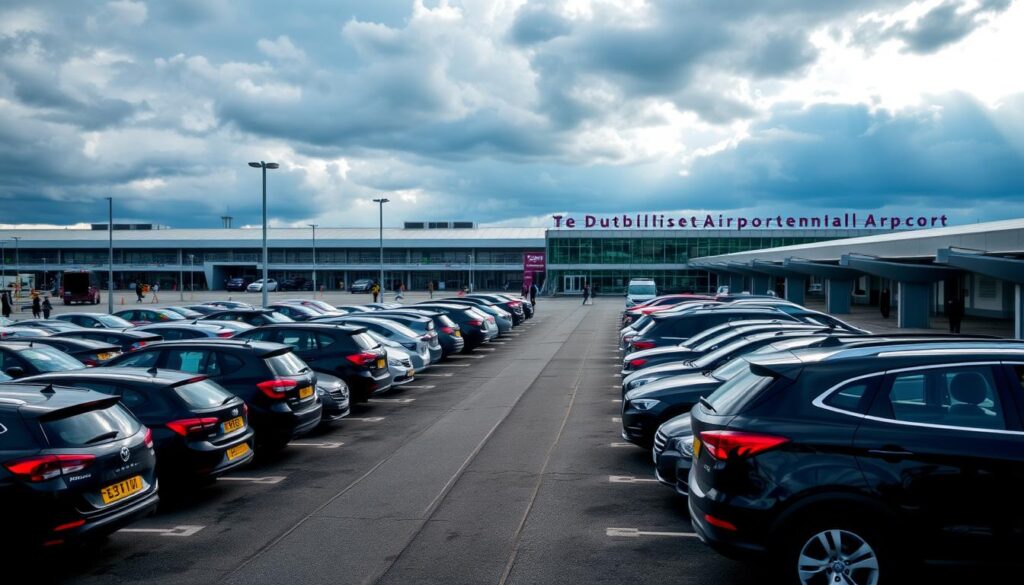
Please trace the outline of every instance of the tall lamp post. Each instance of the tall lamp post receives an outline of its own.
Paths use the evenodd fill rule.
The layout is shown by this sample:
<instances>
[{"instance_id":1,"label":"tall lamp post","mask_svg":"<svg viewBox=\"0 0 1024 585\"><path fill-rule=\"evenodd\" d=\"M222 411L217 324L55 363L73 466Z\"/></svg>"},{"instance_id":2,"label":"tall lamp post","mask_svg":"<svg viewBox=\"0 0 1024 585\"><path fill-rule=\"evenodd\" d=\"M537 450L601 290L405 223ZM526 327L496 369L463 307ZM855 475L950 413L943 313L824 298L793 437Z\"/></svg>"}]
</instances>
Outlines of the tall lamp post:
<instances>
[{"instance_id":1,"label":"tall lamp post","mask_svg":"<svg viewBox=\"0 0 1024 585\"><path fill-rule=\"evenodd\" d=\"M372 199L379 204L379 242L380 264L380 276L381 296L383 299L383 293L385 289L384 276L384 266L383 243L383 205L391 200L384 198L377 199Z\"/></svg>"},{"instance_id":2,"label":"tall lamp post","mask_svg":"<svg viewBox=\"0 0 1024 585\"><path fill-rule=\"evenodd\" d=\"M269 304L268 294L268 260L267 237L267 214L266 181L266 170L279 168L278 163L259 161L261 162L249 162L248 165L254 168L260 168L262 172L262 284L261 288L262 292L262 305L265 309Z\"/></svg>"},{"instance_id":3,"label":"tall lamp post","mask_svg":"<svg viewBox=\"0 0 1024 585\"><path fill-rule=\"evenodd\" d=\"M12 238L15 242L15 293L17 297L20 297L21 288L20 269L19 242L22 236L12 236Z\"/></svg>"},{"instance_id":4,"label":"tall lamp post","mask_svg":"<svg viewBox=\"0 0 1024 585\"><path fill-rule=\"evenodd\" d=\"M194 254L189 254L190 268L190 299L194 299Z\"/></svg>"},{"instance_id":5,"label":"tall lamp post","mask_svg":"<svg viewBox=\"0 0 1024 585\"><path fill-rule=\"evenodd\" d=\"M113 273L113 231L112 208L112 197L106 197L108 204L108 313L112 314L114 311L114 305L113 292L114 288Z\"/></svg>"},{"instance_id":6,"label":"tall lamp post","mask_svg":"<svg viewBox=\"0 0 1024 585\"><path fill-rule=\"evenodd\" d=\"M42 283L43 289L40 290L45 290L48 284L47 277L47 261L46 257L42 257L43 269L43 281Z\"/></svg>"},{"instance_id":7,"label":"tall lamp post","mask_svg":"<svg viewBox=\"0 0 1024 585\"><path fill-rule=\"evenodd\" d=\"M312 246L313 258L312 262L313 266L312 275L314 298L316 298L317 290L316 265L317 261L316 256L316 232L317 224L308 224L312 229Z\"/></svg>"}]
</instances>

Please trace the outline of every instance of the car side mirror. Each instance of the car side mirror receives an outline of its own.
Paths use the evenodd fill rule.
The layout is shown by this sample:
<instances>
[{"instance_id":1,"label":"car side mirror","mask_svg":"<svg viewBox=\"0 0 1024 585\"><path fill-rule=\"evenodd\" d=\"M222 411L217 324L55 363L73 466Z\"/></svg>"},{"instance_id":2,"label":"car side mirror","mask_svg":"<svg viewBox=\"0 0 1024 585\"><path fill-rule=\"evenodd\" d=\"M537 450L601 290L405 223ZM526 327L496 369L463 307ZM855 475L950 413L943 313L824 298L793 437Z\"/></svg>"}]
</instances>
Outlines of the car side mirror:
<instances>
[{"instance_id":1,"label":"car side mirror","mask_svg":"<svg viewBox=\"0 0 1024 585\"><path fill-rule=\"evenodd\" d=\"M93 328L102 328L102 324L97 322L92 325Z\"/></svg>"},{"instance_id":2,"label":"car side mirror","mask_svg":"<svg viewBox=\"0 0 1024 585\"><path fill-rule=\"evenodd\" d=\"M17 366L13 366L6 369L5 373L12 378L17 379L25 376L25 372L23 368Z\"/></svg>"}]
</instances>

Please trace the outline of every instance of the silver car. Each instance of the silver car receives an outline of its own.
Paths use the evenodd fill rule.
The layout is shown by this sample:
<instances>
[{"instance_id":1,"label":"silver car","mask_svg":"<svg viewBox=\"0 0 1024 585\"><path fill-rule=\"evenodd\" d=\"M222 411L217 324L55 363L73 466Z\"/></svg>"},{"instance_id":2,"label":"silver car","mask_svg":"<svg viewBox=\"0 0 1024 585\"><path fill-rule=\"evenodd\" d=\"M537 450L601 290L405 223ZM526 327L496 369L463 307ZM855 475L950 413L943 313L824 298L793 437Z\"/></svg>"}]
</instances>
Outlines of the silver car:
<instances>
[{"instance_id":1,"label":"silver car","mask_svg":"<svg viewBox=\"0 0 1024 585\"><path fill-rule=\"evenodd\" d=\"M420 371L426 368L430 363L423 359L422 356L408 349L398 342L388 338L376 332L368 330L367 333L385 347L389 356L393 356L408 359L415 370Z\"/></svg>"},{"instance_id":2,"label":"silver car","mask_svg":"<svg viewBox=\"0 0 1024 585\"><path fill-rule=\"evenodd\" d=\"M428 342L423 340L415 331L397 322L360 315L350 315L327 321L334 323L344 323L357 324L366 328L398 343L411 353L417 353L428 366L431 362Z\"/></svg>"}]
</instances>

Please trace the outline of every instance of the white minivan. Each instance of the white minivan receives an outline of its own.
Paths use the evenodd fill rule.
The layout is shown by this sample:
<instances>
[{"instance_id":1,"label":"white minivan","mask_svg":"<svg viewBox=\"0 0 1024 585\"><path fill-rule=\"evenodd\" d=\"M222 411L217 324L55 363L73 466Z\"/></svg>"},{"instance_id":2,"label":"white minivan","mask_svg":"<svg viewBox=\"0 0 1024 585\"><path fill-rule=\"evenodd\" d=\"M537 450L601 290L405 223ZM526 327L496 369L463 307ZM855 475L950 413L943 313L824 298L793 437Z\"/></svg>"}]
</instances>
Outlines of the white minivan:
<instances>
[{"instance_id":1,"label":"white minivan","mask_svg":"<svg viewBox=\"0 0 1024 585\"><path fill-rule=\"evenodd\" d=\"M657 296L657 292L655 283L653 279L641 279L631 279L628 285L626 295L626 308L651 300Z\"/></svg>"}]
</instances>

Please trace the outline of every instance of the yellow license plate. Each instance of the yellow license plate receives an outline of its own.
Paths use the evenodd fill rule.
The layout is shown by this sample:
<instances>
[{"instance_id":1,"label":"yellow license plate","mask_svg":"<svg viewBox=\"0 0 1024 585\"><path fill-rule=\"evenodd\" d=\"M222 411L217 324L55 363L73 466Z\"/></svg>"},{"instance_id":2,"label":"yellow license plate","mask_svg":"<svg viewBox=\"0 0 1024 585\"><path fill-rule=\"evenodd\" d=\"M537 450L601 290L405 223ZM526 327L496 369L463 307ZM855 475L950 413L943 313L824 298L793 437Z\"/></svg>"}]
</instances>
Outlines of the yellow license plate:
<instances>
[{"instance_id":1,"label":"yellow license plate","mask_svg":"<svg viewBox=\"0 0 1024 585\"><path fill-rule=\"evenodd\" d=\"M407 372L407 376L409 377L413 377L415 372L414 373L414 369L409 369Z\"/></svg>"},{"instance_id":2,"label":"yellow license plate","mask_svg":"<svg viewBox=\"0 0 1024 585\"><path fill-rule=\"evenodd\" d=\"M461 331L455 331L454 336L457 337L461 337Z\"/></svg>"},{"instance_id":3,"label":"yellow license plate","mask_svg":"<svg viewBox=\"0 0 1024 585\"><path fill-rule=\"evenodd\" d=\"M250 447L247 443L243 443L228 449L226 453L228 460L233 460L238 458L246 454L250 451Z\"/></svg>"},{"instance_id":4,"label":"yellow license plate","mask_svg":"<svg viewBox=\"0 0 1024 585\"><path fill-rule=\"evenodd\" d=\"M694 438L693 445L693 459L696 460L699 454L701 446L701 442L698 438Z\"/></svg>"},{"instance_id":5,"label":"yellow license plate","mask_svg":"<svg viewBox=\"0 0 1024 585\"><path fill-rule=\"evenodd\" d=\"M313 388L310 386L300 388L299 393L299 399L305 399L313 394Z\"/></svg>"},{"instance_id":6,"label":"yellow license plate","mask_svg":"<svg viewBox=\"0 0 1024 585\"><path fill-rule=\"evenodd\" d=\"M143 489L143 482L141 476L135 476L101 489L101 495L104 503L109 504L120 500L139 492Z\"/></svg>"},{"instance_id":7,"label":"yellow license plate","mask_svg":"<svg viewBox=\"0 0 1024 585\"><path fill-rule=\"evenodd\" d=\"M105 361L110 359L116 356L118 354L111 352L102 352L104 353L99 353L97 354L97 358L102 361Z\"/></svg>"},{"instance_id":8,"label":"yellow license plate","mask_svg":"<svg viewBox=\"0 0 1024 585\"><path fill-rule=\"evenodd\" d=\"M386 363L384 359L378 359L376 365L378 369L383 368L385 367Z\"/></svg>"},{"instance_id":9,"label":"yellow license plate","mask_svg":"<svg viewBox=\"0 0 1024 585\"><path fill-rule=\"evenodd\" d=\"M229 433L244 427L244 423L243 418L239 416L224 422L222 426L224 433Z\"/></svg>"}]
</instances>

